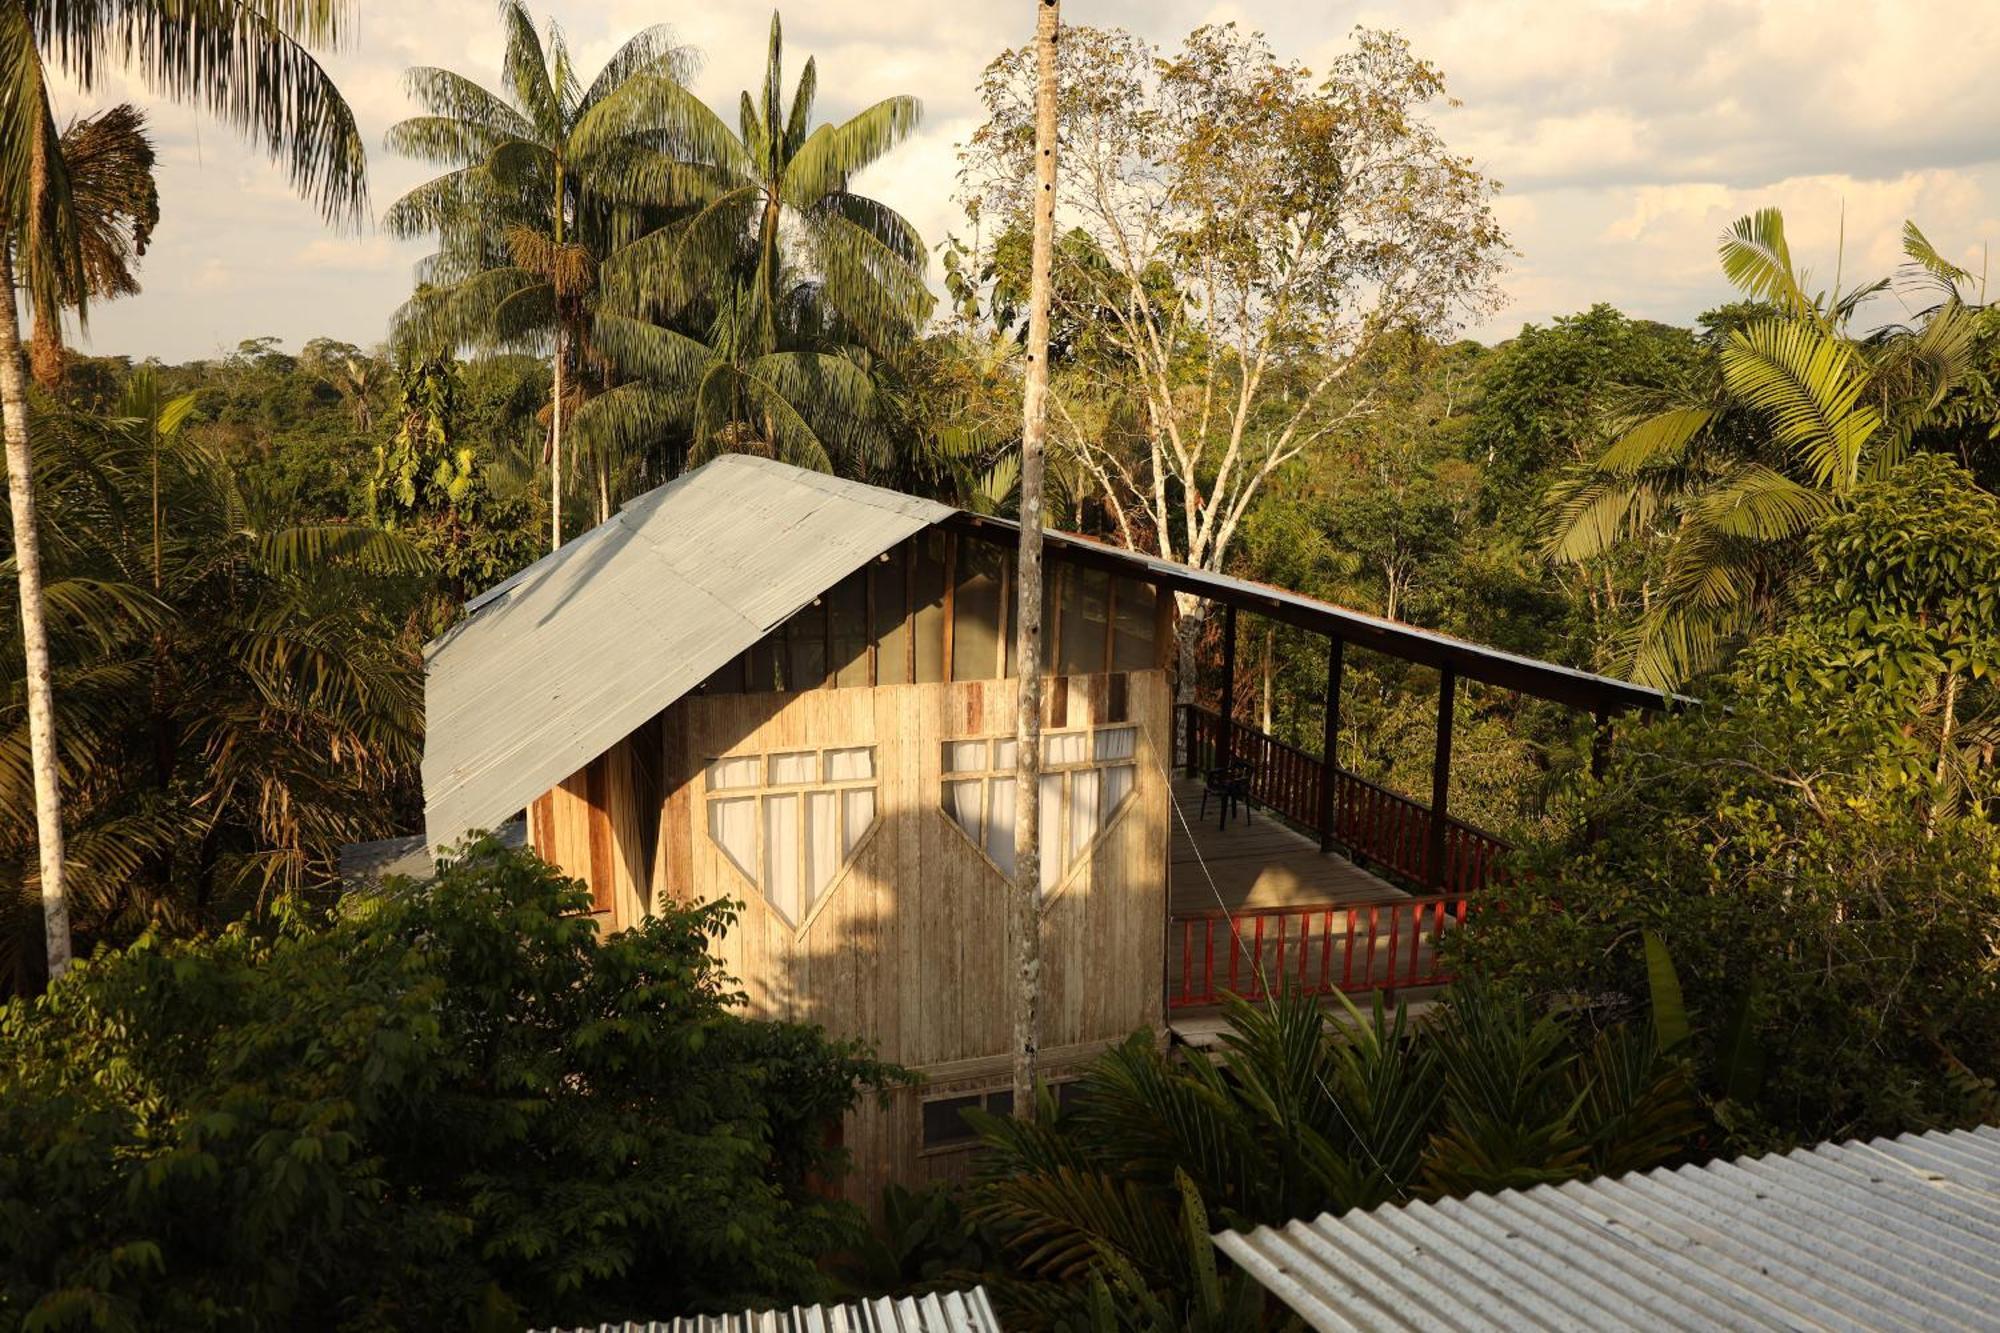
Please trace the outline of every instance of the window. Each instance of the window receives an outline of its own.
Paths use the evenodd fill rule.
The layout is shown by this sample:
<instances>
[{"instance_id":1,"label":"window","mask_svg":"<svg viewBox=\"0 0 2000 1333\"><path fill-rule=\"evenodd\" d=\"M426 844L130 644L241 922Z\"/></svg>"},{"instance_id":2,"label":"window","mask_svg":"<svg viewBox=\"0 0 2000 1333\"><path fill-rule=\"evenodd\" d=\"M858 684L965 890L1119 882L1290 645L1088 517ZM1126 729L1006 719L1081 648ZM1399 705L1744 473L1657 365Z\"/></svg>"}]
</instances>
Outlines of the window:
<instances>
[{"instance_id":1,"label":"window","mask_svg":"<svg viewBox=\"0 0 2000 1333\"><path fill-rule=\"evenodd\" d=\"M1084 857L1098 832L1111 823L1136 784L1136 726L1122 726L1044 734L1040 799L1041 887L1051 892ZM946 741L943 756L943 809L956 825L1010 878L1015 874L1015 772L1018 742L1010 736Z\"/></svg>"},{"instance_id":2,"label":"window","mask_svg":"<svg viewBox=\"0 0 2000 1333\"><path fill-rule=\"evenodd\" d=\"M873 747L844 747L718 758L707 767L707 825L711 840L789 923L802 926L876 822L876 778Z\"/></svg>"},{"instance_id":3,"label":"window","mask_svg":"<svg viewBox=\"0 0 2000 1333\"><path fill-rule=\"evenodd\" d=\"M1011 1116L1013 1107L1013 1094L1010 1087L979 1093L933 1098L922 1102L922 1147L926 1150L959 1148L974 1145L978 1134L966 1121L962 1113L969 1109L979 1109L997 1117Z\"/></svg>"}]
</instances>

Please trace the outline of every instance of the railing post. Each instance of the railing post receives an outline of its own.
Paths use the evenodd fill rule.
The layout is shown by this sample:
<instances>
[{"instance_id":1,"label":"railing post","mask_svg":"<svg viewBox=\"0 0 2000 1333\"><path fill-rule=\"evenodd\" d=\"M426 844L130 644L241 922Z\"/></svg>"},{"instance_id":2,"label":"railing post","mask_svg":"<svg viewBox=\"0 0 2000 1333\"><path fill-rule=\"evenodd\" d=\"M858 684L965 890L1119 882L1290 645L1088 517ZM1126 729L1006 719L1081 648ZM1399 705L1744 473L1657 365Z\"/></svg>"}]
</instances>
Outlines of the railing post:
<instances>
[{"instance_id":1,"label":"railing post","mask_svg":"<svg viewBox=\"0 0 2000 1333\"><path fill-rule=\"evenodd\" d=\"M1322 852L1330 851L1334 843L1336 774L1338 770L1338 743L1340 699L1344 670L1344 642L1339 636L1330 636L1328 642L1327 669L1318 819Z\"/></svg>"},{"instance_id":2,"label":"railing post","mask_svg":"<svg viewBox=\"0 0 2000 1333\"><path fill-rule=\"evenodd\" d=\"M1436 746L1433 765L1430 819L1426 865L1428 882L1442 891L1446 871L1445 856L1452 735L1456 685L1456 672L1448 663L1440 668L1440 687L1436 727Z\"/></svg>"},{"instance_id":3,"label":"railing post","mask_svg":"<svg viewBox=\"0 0 2000 1333\"><path fill-rule=\"evenodd\" d=\"M1236 606L1232 603L1225 605L1224 619L1223 670L1221 699L1218 711L1219 718L1216 766L1225 767L1233 761L1233 709L1235 678L1237 613Z\"/></svg>"}]
</instances>

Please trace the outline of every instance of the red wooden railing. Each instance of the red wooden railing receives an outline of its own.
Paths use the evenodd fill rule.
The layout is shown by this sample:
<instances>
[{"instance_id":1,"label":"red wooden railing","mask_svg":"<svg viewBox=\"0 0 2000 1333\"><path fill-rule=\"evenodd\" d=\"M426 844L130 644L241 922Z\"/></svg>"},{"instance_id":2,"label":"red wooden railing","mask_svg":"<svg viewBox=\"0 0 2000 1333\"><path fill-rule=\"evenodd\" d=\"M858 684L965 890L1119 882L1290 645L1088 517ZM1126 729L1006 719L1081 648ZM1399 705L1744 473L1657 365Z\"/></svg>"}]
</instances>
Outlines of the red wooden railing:
<instances>
[{"instance_id":1,"label":"red wooden railing","mask_svg":"<svg viewBox=\"0 0 2000 1333\"><path fill-rule=\"evenodd\" d=\"M1169 928L1168 1004L1175 1009L1211 1006L1231 994L1258 1001L1288 989L1310 995L1434 986L1454 979L1440 958L1440 945L1447 933L1464 926L1471 900L1461 893L1371 903L1205 913L1174 917Z\"/></svg>"},{"instance_id":2,"label":"red wooden railing","mask_svg":"<svg viewBox=\"0 0 2000 1333\"><path fill-rule=\"evenodd\" d=\"M1229 727L1231 755L1250 769L1250 799L1292 823L1337 843L1357 859L1445 893L1472 893L1488 884L1497 858L1508 849L1503 841L1474 825L1446 817L1442 865L1434 869L1427 864L1432 815L1428 807L1340 768L1330 769L1334 784L1331 828L1322 827L1322 793L1329 769L1318 756L1287 744L1239 721ZM1178 760L1202 772L1217 765L1222 728L1220 716L1194 704L1179 706Z\"/></svg>"}]
</instances>

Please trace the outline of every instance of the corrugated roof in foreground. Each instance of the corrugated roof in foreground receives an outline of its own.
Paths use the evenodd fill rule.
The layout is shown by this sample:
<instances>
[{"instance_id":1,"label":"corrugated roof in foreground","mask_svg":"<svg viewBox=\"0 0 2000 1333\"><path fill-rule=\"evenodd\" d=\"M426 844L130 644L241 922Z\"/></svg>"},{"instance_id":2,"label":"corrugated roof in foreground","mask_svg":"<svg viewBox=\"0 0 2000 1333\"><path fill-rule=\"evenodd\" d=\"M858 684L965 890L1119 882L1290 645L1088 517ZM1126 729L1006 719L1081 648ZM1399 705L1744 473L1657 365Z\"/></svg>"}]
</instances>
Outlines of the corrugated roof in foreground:
<instances>
[{"instance_id":1,"label":"corrugated roof in foreground","mask_svg":"<svg viewBox=\"0 0 2000 1333\"><path fill-rule=\"evenodd\" d=\"M754 1311L718 1316L693 1316L664 1321L599 1325L596 1330L575 1330L571 1333L999 1333L1000 1326L982 1287L965 1292L936 1293L914 1298L883 1298L842 1305L799 1307L781 1311Z\"/></svg>"},{"instance_id":2,"label":"corrugated roof in foreground","mask_svg":"<svg viewBox=\"0 0 2000 1333\"><path fill-rule=\"evenodd\" d=\"M1361 1212L1216 1237L1219 1246L1316 1329L1992 1329L2000 1326L2000 1129L1983 1128L1814 1147L1795 1152Z\"/></svg>"},{"instance_id":3,"label":"corrugated roof in foreground","mask_svg":"<svg viewBox=\"0 0 2000 1333\"><path fill-rule=\"evenodd\" d=\"M436 847L471 829L496 826L684 694L811 600L877 555L953 512L940 504L747 456L726 456L628 503L620 513L468 604L469 616L427 648L425 781L427 842Z\"/></svg>"}]
</instances>

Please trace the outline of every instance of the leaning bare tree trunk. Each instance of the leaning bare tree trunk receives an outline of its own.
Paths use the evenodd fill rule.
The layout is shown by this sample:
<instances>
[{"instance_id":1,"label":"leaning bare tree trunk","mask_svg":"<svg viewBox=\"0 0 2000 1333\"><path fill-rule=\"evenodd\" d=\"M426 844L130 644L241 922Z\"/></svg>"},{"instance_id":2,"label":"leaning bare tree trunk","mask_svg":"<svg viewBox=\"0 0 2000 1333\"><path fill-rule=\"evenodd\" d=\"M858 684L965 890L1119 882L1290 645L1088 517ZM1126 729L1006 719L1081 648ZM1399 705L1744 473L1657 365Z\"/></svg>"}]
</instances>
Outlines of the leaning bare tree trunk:
<instances>
[{"instance_id":1,"label":"leaning bare tree trunk","mask_svg":"<svg viewBox=\"0 0 2000 1333\"><path fill-rule=\"evenodd\" d=\"M51 981L62 973L71 962L72 950L67 902L64 892L64 852L54 726L51 674L34 504L27 411L27 374L21 341L11 249L0 239L0 351L0 419L4 419L5 452L26 667L27 704L48 967Z\"/></svg>"},{"instance_id":2,"label":"leaning bare tree trunk","mask_svg":"<svg viewBox=\"0 0 2000 1333\"><path fill-rule=\"evenodd\" d=\"M1040 1030L1040 936L1041 932L1040 815L1043 572L1042 497L1047 408L1052 251L1056 186L1057 102L1056 52L1060 19L1059 0L1037 0L1036 174L1024 406L1016 624L1019 673L1016 782L1016 892L1009 933L1017 974L1014 1033L1013 1113L1020 1118L1033 1117Z\"/></svg>"}]
</instances>

